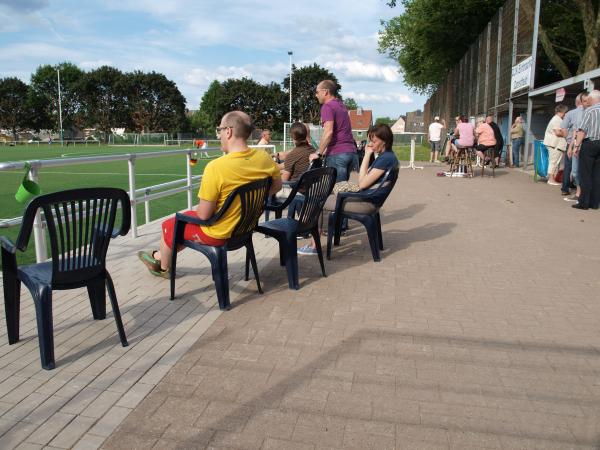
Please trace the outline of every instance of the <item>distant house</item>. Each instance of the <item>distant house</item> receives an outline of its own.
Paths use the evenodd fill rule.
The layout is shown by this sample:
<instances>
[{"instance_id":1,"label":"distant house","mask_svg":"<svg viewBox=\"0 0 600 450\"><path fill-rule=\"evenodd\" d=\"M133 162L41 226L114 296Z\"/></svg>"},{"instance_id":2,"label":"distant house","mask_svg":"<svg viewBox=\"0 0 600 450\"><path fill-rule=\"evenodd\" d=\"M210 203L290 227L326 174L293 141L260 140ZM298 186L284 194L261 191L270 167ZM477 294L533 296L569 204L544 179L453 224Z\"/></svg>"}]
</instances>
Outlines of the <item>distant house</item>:
<instances>
[{"instance_id":1,"label":"distant house","mask_svg":"<svg viewBox=\"0 0 600 450\"><path fill-rule=\"evenodd\" d=\"M425 132L424 114L422 110L417 110L412 112L407 112L406 117L405 132Z\"/></svg>"},{"instance_id":2,"label":"distant house","mask_svg":"<svg viewBox=\"0 0 600 450\"><path fill-rule=\"evenodd\" d=\"M348 111L351 123L352 131L355 140L359 141L367 139L367 131L373 123L373 115L371 110L365 110L361 108L356 109Z\"/></svg>"},{"instance_id":3,"label":"distant house","mask_svg":"<svg viewBox=\"0 0 600 450\"><path fill-rule=\"evenodd\" d=\"M395 134L403 134L405 131L406 121L404 116L400 116L396 122L391 126L392 132Z\"/></svg>"}]
</instances>

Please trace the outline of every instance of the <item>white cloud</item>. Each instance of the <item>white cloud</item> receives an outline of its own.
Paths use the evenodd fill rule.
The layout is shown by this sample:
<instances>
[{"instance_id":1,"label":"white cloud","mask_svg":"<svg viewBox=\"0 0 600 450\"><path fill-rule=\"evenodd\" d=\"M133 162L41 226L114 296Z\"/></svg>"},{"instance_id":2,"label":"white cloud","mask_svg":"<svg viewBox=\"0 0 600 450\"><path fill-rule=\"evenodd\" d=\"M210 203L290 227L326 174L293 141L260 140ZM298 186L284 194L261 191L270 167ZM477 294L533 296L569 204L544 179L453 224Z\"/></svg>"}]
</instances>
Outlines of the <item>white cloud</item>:
<instances>
[{"instance_id":1,"label":"white cloud","mask_svg":"<svg viewBox=\"0 0 600 450\"><path fill-rule=\"evenodd\" d=\"M376 80L388 82L396 82L400 79L400 75L395 66L387 65L383 65L372 63L366 63L354 60L355 61L330 61L325 63L325 67L340 72L345 77L352 80Z\"/></svg>"},{"instance_id":2,"label":"white cloud","mask_svg":"<svg viewBox=\"0 0 600 450\"><path fill-rule=\"evenodd\" d=\"M92 61L83 61L78 64L81 69L88 70L98 68L102 66L112 66L113 62L109 60L96 60Z\"/></svg>"},{"instance_id":3,"label":"white cloud","mask_svg":"<svg viewBox=\"0 0 600 450\"><path fill-rule=\"evenodd\" d=\"M381 94L358 92L351 91L349 92L345 92L344 96L352 98L359 102L384 103L397 103L408 104L413 102L412 98L405 94L399 93L391 93Z\"/></svg>"}]
</instances>

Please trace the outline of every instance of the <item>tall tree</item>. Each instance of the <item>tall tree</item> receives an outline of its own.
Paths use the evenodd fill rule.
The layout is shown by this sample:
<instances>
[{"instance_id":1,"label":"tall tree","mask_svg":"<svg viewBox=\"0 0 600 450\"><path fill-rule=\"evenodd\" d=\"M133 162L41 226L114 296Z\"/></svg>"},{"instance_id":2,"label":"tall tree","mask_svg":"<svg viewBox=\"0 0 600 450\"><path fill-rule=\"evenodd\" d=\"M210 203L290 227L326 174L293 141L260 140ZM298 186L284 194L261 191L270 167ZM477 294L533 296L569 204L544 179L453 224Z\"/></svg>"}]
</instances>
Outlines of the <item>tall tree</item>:
<instances>
[{"instance_id":1,"label":"tall tree","mask_svg":"<svg viewBox=\"0 0 600 450\"><path fill-rule=\"evenodd\" d=\"M278 84L274 83L263 85L247 78L229 79L220 84L218 88L213 83L203 98L200 110L207 113L213 123L217 124L222 115L229 111L238 110L247 113L251 118L255 127L260 128L280 128L283 123L283 114L285 102L285 97Z\"/></svg>"},{"instance_id":2,"label":"tall tree","mask_svg":"<svg viewBox=\"0 0 600 450\"><path fill-rule=\"evenodd\" d=\"M125 114L126 110L125 102L127 98L125 88L125 84L122 72L115 68L107 66L103 66L85 74L80 83L79 88L85 120L85 124L91 127L96 127L104 133L106 139L112 128L125 125L127 119Z\"/></svg>"},{"instance_id":3,"label":"tall tree","mask_svg":"<svg viewBox=\"0 0 600 450\"><path fill-rule=\"evenodd\" d=\"M11 130L14 140L18 139L17 135L18 131L29 126L31 117L31 109L28 100L28 86L17 78L12 77L0 79L0 128L5 128Z\"/></svg>"},{"instance_id":4,"label":"tall tree","mask_svg":"<svg viewBox=\"0 0 600 450\"><path fill-rule=\"evenodd\" d=\"M379 50L398 62L406 84L419 93L429 93L434 91L440 83L444 81L450 69L461 60L470 45L480 33L505 0L447 0L442 3L438 0L402 0L404 13L388 21L382 21L383 28L380 32L379 41ZM393 7L397 2L392 1L388 4Z\"/></svg>"},{"instance_id":5,"label":"tall tree","mask_svg":"<svg viewBox=\"0 0 600 450\"><path fill-rule=\"evenodd\" d=\"M323 80L330 79L340 86L336 77L332 72L315 64L297 69L293 65L292 92L292 112L293 120L299 120L309 123L318 124L320 120L320 106L315 96L315 90L318 83ZM284 90L289 94L289 74L283 81Z\"/></svg>"},{"instance_id":6,"label":"tall tree","mask_svg":"<svg viewBox=\"0 0 600 450\"><path fill-rule=\"evenodd\" d=\"M54 66L48 65L39 66L31 78L31 86L34 103L42 104L46 104L46 114L53 119L52 128L59 129L59 105L57 71L60 70L61 103L63 129L67 129L73 126L82 127L84 118L81 112L81 100L79 88L81 80L84 74L83 71L73 64L68 62L64 62Z\"/></svg>"},{"instance_id":7,"label":"tall tree","mask_svg":"<svg viewBox=\"0 0 600 450\"><path fill-rule=\"evenodd\" d=\"M221 85L218 80L214 80L205 92L202 97L196 119L199 125L199 128L205 136L213 136L215 127L217 127L221 117L225 111L220 109L219 100L221 96Z\"/></svg>"},{"instance_id":8,"label":"tall tree","mask_svg":"<svg viewBox=\"0 0 600 450\"><path fill-rule=\"evenodd\" d=\"M170 132L177 131L185 125L185 99L173 81L167 79L164 75L155 72L147 73L137 71L124 75L124 88L128 113L130 121L130 128L140 132Z\"/></svg>"},{"instance_id":9,"label":"tall tree","mask_svg":"<svg viewBox=\"0 0 600 450\"><path fill-rule=\"evenodd\" d=\"M573 2L568 2L564 0L544 0L541 2L540 19L538 30L540 51L538 52L536 84L541 85L587 72L598 67L600 60L600 0L577 0ZM520 7L530 24L534 23L535 2L531 0L521 0Z\"/></svg>"}]
</instances>

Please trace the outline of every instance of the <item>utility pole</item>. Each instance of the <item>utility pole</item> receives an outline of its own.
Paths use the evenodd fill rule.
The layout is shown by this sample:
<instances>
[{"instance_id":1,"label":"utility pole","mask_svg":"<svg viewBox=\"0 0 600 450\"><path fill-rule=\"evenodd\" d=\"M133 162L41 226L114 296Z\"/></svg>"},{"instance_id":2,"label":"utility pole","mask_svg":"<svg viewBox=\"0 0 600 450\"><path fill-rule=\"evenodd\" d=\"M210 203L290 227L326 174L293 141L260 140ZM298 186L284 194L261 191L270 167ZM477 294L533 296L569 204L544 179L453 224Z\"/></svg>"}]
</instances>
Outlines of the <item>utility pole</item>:
<instances>
[{"instance_id":1,"label":"utility pole","mask_svg":"<svg viewBox=\"0 0 600 450\"><path fill-rule=\"evenodd\" d=\"M63 133L62 116L61 95L60 71L60 70L61 69L57 68L58 91L58 98L59 120L60 134L61 146L63 146Z\"/></svg>"},{"instance_id":2,"label":"utility pole","mask_svg":"<svg viewBox=\"0 0 600 450\"><path fill-rule=\"evenodd\" d=\"M288 51L289 59L289 75L290 73L289 80L289 122L291 125L292 121L292 57L293 53L292 51Z\"/></svg>"}]
</instances>

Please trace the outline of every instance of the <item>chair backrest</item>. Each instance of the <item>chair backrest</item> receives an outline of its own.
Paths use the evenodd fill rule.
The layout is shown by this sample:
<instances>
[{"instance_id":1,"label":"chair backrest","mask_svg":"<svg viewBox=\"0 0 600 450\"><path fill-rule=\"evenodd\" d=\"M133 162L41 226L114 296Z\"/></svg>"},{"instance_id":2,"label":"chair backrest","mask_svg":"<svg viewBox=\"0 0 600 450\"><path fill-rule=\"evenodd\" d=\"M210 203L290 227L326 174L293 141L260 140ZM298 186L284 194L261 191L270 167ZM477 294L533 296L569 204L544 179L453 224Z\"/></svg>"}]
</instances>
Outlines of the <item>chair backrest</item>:
<instances>
[{"instance_id":1,"label":"chair backrest","mask_svg":"<svg viewBox=\"0 0 600 450\"><path fill-rule=\"evenodd\" d=\"M326 200L331 193L336 180L337 170L332 167L326 167L309 170L301 176L297 187L303 191L304 199L298 220L298 232L302 232L310 230L314 227L319 218Z\"/></svg>"},{"instance_id":2,"label":"chair backrest","mask_svg":"<svg viewBox=\"0 0 600 450\"><path fill-rule=\"evenodd\" d=\"M369 193L372 198L371 202L378 207L381 207L393 189L398 178L399 172L399 167L400 166L396 165L385 172L381 180L377 186L371 189Z\"/></svg>"},{"instance_id":3,"label":"chair backrest","mask_svg":"<svg viewBox=\"0 0 600 450\"><path fill-rule=\"evenodd\" d=\"M75 284L90 279L104 271L106 255L110 238L119 235L126 235L130 229L131 219L131 206L129 196L124 190L115 188L84 188L57 192L40 196L30 202L25 212L22 226L17 239L17 247L22 250L26 249L38 209L42 209L47 228L52 258L52 281L54 285ZM119 202L121 207L122 216L120 229L114 230Z\"/></svg>"},{"instance_id":4,"label":"chair backrest","mask_svg":"<svg viewBox=\"0 0 600 450\"><path fill-rule=\"evenodd\" d=\"M263 213L272 179L268 177L241 186L237 188L229 195L222 208L223 211L233 202L236 197L239 197L241 206L240 219L233 231L230 239L236 239L247 235L253 231L256 227L260 217Z\"/></svg>"}]
</instances>

